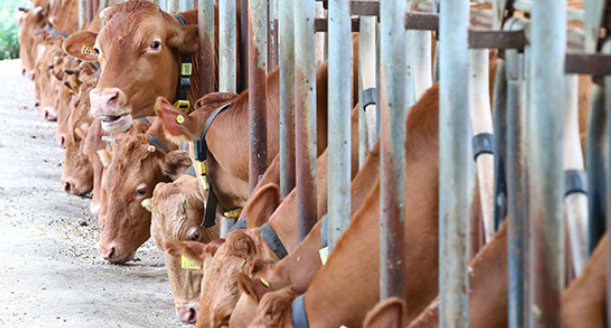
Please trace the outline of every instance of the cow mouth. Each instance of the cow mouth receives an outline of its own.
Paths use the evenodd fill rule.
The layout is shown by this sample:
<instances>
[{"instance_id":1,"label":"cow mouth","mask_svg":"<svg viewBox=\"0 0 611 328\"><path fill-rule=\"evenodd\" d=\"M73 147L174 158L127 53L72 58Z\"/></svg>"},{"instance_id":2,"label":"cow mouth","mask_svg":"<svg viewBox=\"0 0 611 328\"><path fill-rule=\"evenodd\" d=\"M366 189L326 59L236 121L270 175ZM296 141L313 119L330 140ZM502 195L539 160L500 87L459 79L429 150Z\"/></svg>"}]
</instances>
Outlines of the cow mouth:
<instances>
[{"instance_id":1,"label":"cow mouth","mask_svg":"<svg viewBox=\"0 0 611 328\"><path fill-rule=\"evenodd\" d=\"M120 132L125 131L131 127L132 123L132 114L125 114L117 116L108 115L100 117L103 130L110 132Z\"/></svg>"}]
</instances>

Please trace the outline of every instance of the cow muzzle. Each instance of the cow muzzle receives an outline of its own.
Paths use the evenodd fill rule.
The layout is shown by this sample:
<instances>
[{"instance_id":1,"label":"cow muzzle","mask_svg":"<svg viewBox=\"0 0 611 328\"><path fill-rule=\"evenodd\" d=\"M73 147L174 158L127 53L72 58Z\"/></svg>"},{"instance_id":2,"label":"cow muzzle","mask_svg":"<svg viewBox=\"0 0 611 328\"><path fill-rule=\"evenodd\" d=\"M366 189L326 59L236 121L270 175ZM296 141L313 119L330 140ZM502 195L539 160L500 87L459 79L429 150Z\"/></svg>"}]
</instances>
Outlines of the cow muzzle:
<instances>
[{"instance_id":1,"label":"cow muzzle","mask_svg":"<svg viewBox=\"0 0 611 328\"><path fill-rule=\"evenodd\" d=\"M46 106L43 111L44 111L44 118L49 121L56 121L57 119L57 113L54 108L47 106Z\"/></svg>"},{"instance_id":2,"label":"cow muzzle","mask_svg":"<svg viewBox=\"0 0 611 328\"><path fill-rule=\"evenodd\" d=\"M118 88L96 88L90 91L91 113L94 117L101 119L101 125L103 130L110 132L117 132L126 131L132 124L131 108L128 104L127 96Z\"/></svg>"},{"instance_id":3,"label":"cow muzzle","mask_svg":"<svg viewBox=\"0 0 611 328\"><path fill-rule=\"evenodd\" d=\"M101 255L103 259L113 264L124 264L134 258L136 252L128 253L123 253L120 248L113 244L108 245L104 245L100 243L98 250Z\"/></svg>"},{"instance_id":4,"label":"cow muzzle","mask_svg":"<svg viewBox=\"0 0 611 328\"><path fill-rule=\"evenodd\" d=\"M181 322L190 323L194 323L197 321L199 306L199 304L192 304L188 305L182 306L177 306L176 309L176 313L178 318Z\"/></svg>"}]
</instances>

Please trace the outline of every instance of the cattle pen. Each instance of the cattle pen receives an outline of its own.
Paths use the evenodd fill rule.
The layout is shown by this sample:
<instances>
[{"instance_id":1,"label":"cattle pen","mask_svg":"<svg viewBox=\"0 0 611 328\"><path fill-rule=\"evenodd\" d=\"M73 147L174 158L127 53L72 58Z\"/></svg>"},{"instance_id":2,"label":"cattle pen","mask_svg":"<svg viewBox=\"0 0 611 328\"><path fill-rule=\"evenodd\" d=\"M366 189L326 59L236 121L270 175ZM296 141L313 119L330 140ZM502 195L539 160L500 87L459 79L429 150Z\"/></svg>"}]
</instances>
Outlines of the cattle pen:
<instances>
[{"instance_id":1,"label":"cattle pen","mask_svg":"<svg viewBox=\"0 0 611 328\"><path fill-rule=\"evenodd\" d=\"M34 0L32 8L19 8L22 74L33 80L35 102L47 120L57 121L56 139L65 150L61 185L81 211L85 201L94 218L77 219L91 236L75 243L91 243L87 252L92 271L99 267L118 290L113 273L156 278L148 295L155 301L168 298L158 313L153 304L134 303L128 310L108 311L110 325L161 326L195 323L197 327L586 327L611 327L611 123L611 0ZM166 316L172 291L177 318L147 321L134 319L138 306ZM0 216L16 220L13 203L0 200ZM10 195L11 187L0 186L0 194ZM33 223L6 221L4 227ZM166 264L167 275L156 272ZM134 268L133 259L144 261Z\"/></svg>"}]
</instances>

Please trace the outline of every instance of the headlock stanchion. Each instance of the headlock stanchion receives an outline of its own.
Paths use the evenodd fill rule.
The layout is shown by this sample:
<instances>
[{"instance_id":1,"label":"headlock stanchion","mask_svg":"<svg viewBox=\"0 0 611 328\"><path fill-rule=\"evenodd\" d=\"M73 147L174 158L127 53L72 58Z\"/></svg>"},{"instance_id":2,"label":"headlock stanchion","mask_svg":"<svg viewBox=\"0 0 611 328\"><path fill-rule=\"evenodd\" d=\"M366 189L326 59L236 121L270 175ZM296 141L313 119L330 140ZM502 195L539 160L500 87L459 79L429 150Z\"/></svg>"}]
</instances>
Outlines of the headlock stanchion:
<instances>
[{"instance_id":1,"label":"headlock stanchion","mask_svg":"<svg viewBox=\"0 0 611 328\"><path fill-rule=\"evenodd\" d=\"M212 65L203 65L202 67L198 67L199 79L199 96L202 96L211 92L215 91L216 78L215 73L216 60L215 51L215 7L214 0L198 0L198 53L201 61L205 63L212 63ZM226 2L233 2L233 0L229 0Z\"/></svg>"},{"instance_id":2,"label":"headlock stanchion","mask_svg":"<svg viewBox=\"0 0 611 328\"><path fill-rule=\"evenodd\" d=\"M236 68L239 58L236 58L237 36L236 26L237 12L237 7L236 2L241 0L232 0L228 1L221 1L218 3L219 11L219 77L219 91L237 92L237 72ZM240 50L245 52L245 49Z\"/></svg>"},{"instance_id":3,"label":"headlock stanchion","mask_svg":"<svg viewBox=\"0 0 611 328\"><path fill-rule=\"evenodd\" d=\"M317 134L316 77L315 36L313 23L315 16L315 0L295 0L292 6L294 10L295 57L294 84L296 131L296 144L291 145L296 147L297 168L297 232L298 240L303 240L315 224L318 217L317 208ZM329 112L337 110L329 104ZM329 133L329 138L336 137ZM331 181L331 174L328 179Z\"/></svg>"},{"instance_id":4,"label":"headlock stanchion","mask_svg":"<svg viewBox=\"0 0 611 328\"><path fill-rule=\"evenodd\" d=\"M329 252L333 249L340 236L349 224L351 215L351 158L350 154L351 148L351 89L352 56L351 33L350 0L330 0L328 13L329 67L328 80L329 86L328 93L329 105L328 134L329 138L328 143L328 205L330 237Z\"/></svg>"},{"instance_id":5,"label":"headlock stanchion","mask_svg":"<svg viewBox=\"0 0 611 328\"><path fill-rule=\"evenodd\" d=\"M248 19L249 33L249 45L248 49L249 65L248 83L249 89L249 122L251 127L250 150L250 165L249 172L251 193L255 187L267 168L267 129L266 125L267 113L267 97L261 95L267 95L268 90L267 79L267 70L268 60L267 56L268 34L268 12L267 1L263 0L249 0L249 15Z\"/></svg>"},{"instance_id":6,"label":"headlock stanchion","mask_svg":"<svg viewBox=\"0 0 611 328\"><path fill-rule=\"evenodd\" d=\"M439 120L439 175L439 271L440 327L468 327L468 256L467 252L468 238L468 206L469 202L468 173L469 120L465 119L469 116L468 67L469 62L468 49L469 1L442 0L440 6L439 36L440 40L440 55Z\"/></svg>"},{"instance_id":7,"label":"headlock stanchion","mask_svg":"<svg viewBox=\"0 0 611 328\"><path fill-rule=\"evenodd\" d=\"M372 149L377 139L377 126L376 73L376 16L361 16L360 21L359 40L358 49L359 53L358 57L359 73L359 113L359 167L363 164L367 153Z\"/></svg>"},{"instance_id":8,"label":"headlock stanchion","mask_svg":"<svg viewBox=\"0 0 611 328\"><path fill-rule=\"evenodd\" d=\"M296 25L301 24L301 17L296 17L302 13L294 11L294 0L289 1L282 1L279 5L279 41L283 46L279 48L280 90L280 164L281 169L280 176L280 183L281 197L286 197L295 186L296 182L295 169L296 171L295 158L295 96L295 58L297 55L295 52L296 45L304 39L295 37Z\"/></svg>"},{"instance_id":9,"label":"headlock stanchion","mask_svg":"<svg viewBox=\"0 0 611 328\"><path fill-rule=\"evenodd\" d=\"M611 186L611 75L606 75L604 79L605 87L605 110L607 114L606 117L606 157L606 169L605 167L606 176L605 180L607 185L605 201L606 215L606 229L607 239L611 232L611 188L608 186ZM607 250L606 295L606 308L605 308L607 323L608 326L611 321L611 243L608 243ZM611 40L609 39L605 41L602 50L605 55L611 55ZM609 4L607 8L611 7Z\"/></svg>"},{"instance_id":10,"label":"headlock stanchion","mask_svg":"<svg viewBox=\"0 0 611 328\"><path fill-rule=\"evenodd\" d=\"M394 297L405 298L405 268L403 260L405 253L405 181L406 173L405 144L406 134L405 123L408 111L408 96L406 90L408 83L406 50L406 33L402 24L406 7L404 0L387 0L381 2L380 15L381 26L380 33L380 81L379 100L381 111L381 146L380 169L381 182L380 227L380 299Z\"/></svg>"},{"instance_id":11,"label":"headlock stanchion","mask_svg":"<svg viewBox=\"0 0 611 328\"><path fill-rule=\"evenodd\" d=\"M563 178L562 165L563 115L558 115L558 106L564 104L564 64L566 49L567 34L565 2L556 0L536 0L533 5L530 30L531 52L528 61L529 115L528 144L530 204L529 249L529 296L528 325L533 326L560 327L561 294L564 288L564 255L565 247L564 243L565 237L563 205Z\"/></svg>"}]
</instances>

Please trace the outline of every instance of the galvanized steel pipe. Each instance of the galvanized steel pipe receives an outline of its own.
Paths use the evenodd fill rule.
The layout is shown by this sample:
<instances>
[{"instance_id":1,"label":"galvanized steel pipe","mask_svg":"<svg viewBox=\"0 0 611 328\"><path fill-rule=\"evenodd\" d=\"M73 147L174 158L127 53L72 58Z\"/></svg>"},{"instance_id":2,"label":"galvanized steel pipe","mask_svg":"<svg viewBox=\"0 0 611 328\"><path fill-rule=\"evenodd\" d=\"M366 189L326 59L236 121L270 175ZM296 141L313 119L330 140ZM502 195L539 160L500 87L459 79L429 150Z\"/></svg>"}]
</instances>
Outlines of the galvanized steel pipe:
<instances>
[{"instance_id":1,"label":"galvanized steel pipe","mask_svg":"<svg viewBox=\"0 0 611 328\"><path fill-rule=\"evenodd\" d=\"M611 87L611 76L607 75L604 79L605 83L605 107L607 115L606 118L606 169L606 185L611 187L611 113ZM608 326L611 319L611 243L607 243L607 247L606 290L606 305L605 309ZM607 239L611 234L611 188L607 188L606 193L606 229ZM607 55L611 55L611 41L607 40L603 45L602 52Z\"/></svg>"},{"instance_id":2,"label":"galvanized steel pipe","mask_svg":"<svg viewBox=\"0 0 611 328\"><path fill-rule=\"evenodd\" d=\"M167 12L172 13L174 14L179 12L179 1L181 0L167 0Z\"/></svg>"},{"instance_id":3,"label":"galvanized steel pipe","mask_svg":"<svg viewBox=\"0 0 611 328\"><path fill-rule=\"evenodd\" d=\"M295 73L296 137L297 179L297 202L298 240L303 240L315 224L318 217L317 208L317 127L316 120L317 116L316 97L316 69L314 21L315 15L315 0L295 0L293 7L295 11L294 19L295 23Z\"/></svg>"},{"instance_id":4,"label":"galvanized steel pipe","mask_svg":"<svg viewBox=\"0 0 611 328\"><path fill-rule=\"evenodd\" d=\"M268 59L269 57L268 73L275 69L278 65L279 59L279 14L279 0L268 0L269 25L268 36L269 34Z\"/></svg>"},{"instance_id":5,"label":"galvanized steel pipe","mask_svg":"<svg viewBox=\"0 0 611 328\"><path fill-rule=\"evenodd\" d=\"M530 188L530 225L529 234L532 238L529 242L529 286L532 297L528 315L528 323L535 326L558 327L562 325L560 317L561 297L565 282L564 277L565 268L564 261L565 239L563 199L563 172L562 167L563 115L558 115L558 106L564 105L564 62L566 51L566 2L561 0L538 0L533 3L530 29L532 56L529 60L529 74L528 78L530 115L529 120L529 151L528 149Z\"/></svg>"},{"instance_id":6,"label":"galvanized steel pipe","mask_svg":"<svg viewBox=\"0 0 611 328\"><path fill-rule=\"evenodd\" d=\"M406 32L403 25L403 21L406 10L406 4L404 0L383 0L380 5L380 79L379 102L381 109L381 163L380 167L381 181L380 232L380 299L384 299L395 296L403 299L405 295L405 268L404 264L405 250L405 193L406 161L405 157L406 121L408 110L408 97L406 90L408 83L406 49Z\"/></svg>"},{"instance_id":7,"label":"galvanized steel pipe","mask_svg":"<svg viewBox=\"0 0 611 328\"><path fill-rule=\"evenodd\" d=\"M198 6L197 10L198 14L198 51L201 62L205 64L198 68L199 80L199 96L203 96L214 91L216 79L215 72L216 61L215 50L215 5L214 0L198 0Z\"/></svg>"},{"instance_id":8,"label":"galvanized steel pipe","mask_svg":"<svg viewBox=\"0 0 611 328\"><path fill-rule=\"evenodd\" d=\"M268 36L268 9L266 0L250 0L248 9L249 13L248 21L249 27L249 46L248 50L249 64L248 84L249 88L249 120L251 129L250 146L250 168L249 172L251 193L255 187L267 168L267 128L266 124L267 112L267 90L267 72L268 60L267 56Z\"/></svg>"},{"instance_id":9,"label":"galvanized steel pipe","mask_svg":"<svg viewBox=\"0 0 611 328\"><path fill-rule=\"evenodd\" d=\"M87 11L87 0L78 0L78 25L79 29L83 28L86 21Z\"/></svg>"},{"instance_id":10,"label":"galvanized steel pipe","mask_svg":"<svg viewBox=\"0 0 611 328\"><path fill-rule=\"evenodd\" d=\"M361 16L360 21L359 39L358 48L359 54L358 58L359 72L359 81L362 85L362 89L359 93L359 100L362 110L359 110L359 119L364 116L366 125L365 152L370 151L377 140L377 104L364 104L362 91L375 89L377 84L376 79L376 17L370 16ZM359 156L359 163L361 163L361 156Z\"/></svg>"},{"instance_id":11,"label":"galvanized steel pipe","mask_svg":"<svg viewBox=\"0 0 611 328\"><path fill-rule=\"evenodd\" d=\"M604 90L598 86L594 86L594 88L591 105L589 111L586 153L586 161L588 164L587 177L588 189L589 234L588 239L588 244L589 256L593 253L600 240L605 232L605 222L606 214L605 201L607 185L605 176L604 149L604 141L605 125L607 113L605 111L605 97Z\"/></svg>"},{"instance_id":12,"label":"galvanized steel pipe","mask_svg":"<svg viewBox=\"0 0 611 328\"><path fill-rule=\"evenodd\" d=\"M468 179L469 129L469 106L468 75L469 60L468 51L469 1L442 0L440 8L440 57L439 122L440 134L439 163L440 167L439 190L439 215L440 225L439 229L440 309L440 327L468 327L468 258L467 247L468 243L469 201Z\"/></svg>"},{"instance_id":13,"label":"galvanized steel pipe","mask_svg":"<svg viewBox=\"0 0 611 328\"><path fill-rule=\"evenodd\" d=\"M329 106L328 117L328 185L329 243L329 251L333 249L340 236L349 224L351 215L351 154L351 130L352 90L351 86L352 64L352 58L350 0L330 0L328 12L329 67L328 80L329 85L328 92Z\"/></svg>"},{"instance_id":14,"label":"galvanized steel pipe","mask_svg":"<svg viewBox=\"0 0 611 328\"><path fill-rule=\"evenodd\" d=\"M295 140L295 99L297 96L295 92L295 74L296 68L295 63L297 54L294 49L298 46L301 51L303 47L311 47L308 42L300 37L295 37L295 30L303 27L302 25L307 24L307 18L301 16L307 15L304 9L297 6L300 10L295 12L294 1L290 0L288 1L282 1L279 5L279 41L283 46L279 48L280 92L280 187L282 197L285 198L296 185L296 178L295 173L296 169L295 156L296 147ZM300 223L300 208L297 210L298 220ZM306 8L309 0L303 4ZM307 95L300 94L301 97L305 96L307 100ZM300 160L304 159L308 160L301 155ZM298 222L298 232L301 225ZM297 191L299 199L299 188ZM302 203L298 201L298 206ZM307 42L307 46L303 44Z\"/></svg>"},{"instance_id":15,"label":"galvanized steel pipe","mask_svg":"<svg viewBox=\"0 0 611 328\"><path fill-rule=\"evenodd\" d=\"M228 1L220 1L218 5L219 7L219 53L219 91L237 92L237 71L236 67L237 63L236 53L237 41L237 9L235 0Z\"/></svg>"}]
</instances>

